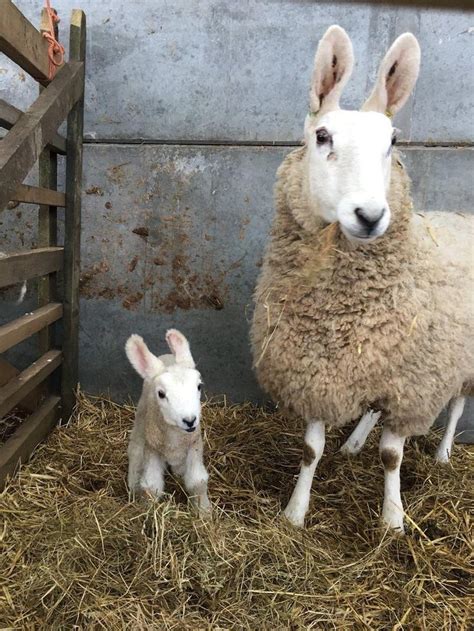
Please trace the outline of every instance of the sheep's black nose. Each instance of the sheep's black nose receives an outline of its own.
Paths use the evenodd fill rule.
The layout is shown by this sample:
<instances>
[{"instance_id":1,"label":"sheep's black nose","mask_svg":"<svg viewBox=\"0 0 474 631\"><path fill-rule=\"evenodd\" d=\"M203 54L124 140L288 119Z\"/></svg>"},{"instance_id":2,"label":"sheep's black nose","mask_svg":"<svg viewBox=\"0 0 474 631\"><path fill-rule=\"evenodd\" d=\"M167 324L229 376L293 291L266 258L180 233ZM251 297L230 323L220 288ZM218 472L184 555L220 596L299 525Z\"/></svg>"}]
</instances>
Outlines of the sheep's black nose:
<instances>
[{"instance_id":1,"label":"sheep's black nose","mask_svg":"<svg viewBox=\"0 0 474 631\"><path fill-rule=\"evenodd\" d=\"M369 232L376 226L386 212L384 207L378 214L374 215L371 212L370 216L363 208L358 207L353 210L359 221L367 230Z\"/></svg>"},{"instance_id":2,"label":"sheep's black nose","mask_svg":"<svg viewBox=\"0 0 474 631\"><path fill-rule=\"evenodd\" d=\"M191 417L193 418L183 418L182 420L185 425L190 428L193 426L196 420L196 416Z\"/></svg>"}]
</instances>

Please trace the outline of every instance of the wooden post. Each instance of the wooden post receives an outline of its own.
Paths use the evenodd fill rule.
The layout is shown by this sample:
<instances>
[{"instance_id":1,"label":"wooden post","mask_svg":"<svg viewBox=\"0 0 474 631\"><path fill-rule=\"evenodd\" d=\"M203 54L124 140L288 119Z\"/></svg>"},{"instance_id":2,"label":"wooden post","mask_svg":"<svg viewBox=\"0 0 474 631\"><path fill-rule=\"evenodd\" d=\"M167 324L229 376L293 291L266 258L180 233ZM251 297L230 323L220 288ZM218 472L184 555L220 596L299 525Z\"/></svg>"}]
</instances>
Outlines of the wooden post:
<instances>
[{"instance_id":1,"label":"wooden post","mask_svg":"<svg viewBox=\"0 0 474 631\"><path fill-rule=\"evenodd\" d=\"M62 410L63 422L68 420L73 410L75 402L75 394L78 382L79 326L79 297L80 251L82 169L83 114L84 110L84 93L70 112L67 121L66 195L65 226L64 305L63 330ZM71 18L70 35L70 61L85 61L86 47L86 15L80 10L73 10Z\"/></svg>"}]
</instances>

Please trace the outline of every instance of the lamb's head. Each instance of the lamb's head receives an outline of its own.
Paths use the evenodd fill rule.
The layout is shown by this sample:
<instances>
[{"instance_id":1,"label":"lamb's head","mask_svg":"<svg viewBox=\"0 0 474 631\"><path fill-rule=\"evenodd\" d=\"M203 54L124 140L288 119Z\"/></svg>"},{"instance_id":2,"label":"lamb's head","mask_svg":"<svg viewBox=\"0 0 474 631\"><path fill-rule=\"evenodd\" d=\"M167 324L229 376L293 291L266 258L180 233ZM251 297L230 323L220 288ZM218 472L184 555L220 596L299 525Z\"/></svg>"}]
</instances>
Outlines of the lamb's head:
<instances>
[{"instance_id":1,"label":"lamb's head","mask_svg":"<svg viewBox=\"0 0 474 631\"><path fill-rule=\"evenodd\" d=\"M159 358L152 354L141 337L137 335L131 335L126 344L126 354L131 364L142 378L151 384L154 397L164 420L169 425L174 426L187 432L193 432L199 425L201 414L201 394L202 382L200 373L196 370L194 361L191 354L189 344L185 336L175 329L170 329L166 335L166 340L174 357L166 356Z\"/></svg>"},{"instance_id":2,"label":"lamb's head","mask_svg":"<svg viewBox=\"0 0 474 631\"><path fill-rule=\"evenodd\" d=\"M392 148L396 141L396 133L390 119L406 102L415 84L419 72L420 50L416 38L410 33L403 34L394 42L382 61L373 92L359 111L340 110L339 103L341 93L351 74L353 65L352 44L346 32L338 26L331 26L320 41L316 54L310 94L310 110L305 123L305 143L307 147L308 191L311 210L328 223L338 221L345 236L352 242L368 243L384 234L390 224L391 212L387 199L390 184Z\"/></svg>"}]
</instances>

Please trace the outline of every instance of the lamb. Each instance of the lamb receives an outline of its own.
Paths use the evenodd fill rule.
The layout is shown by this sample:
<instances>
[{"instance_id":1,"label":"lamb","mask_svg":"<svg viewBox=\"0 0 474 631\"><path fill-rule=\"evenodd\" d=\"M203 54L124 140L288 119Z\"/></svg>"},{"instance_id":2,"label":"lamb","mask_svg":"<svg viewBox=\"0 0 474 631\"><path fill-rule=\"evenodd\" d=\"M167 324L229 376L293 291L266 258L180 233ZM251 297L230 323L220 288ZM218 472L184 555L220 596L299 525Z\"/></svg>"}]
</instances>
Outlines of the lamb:
<instances>
[{"instance_id":1,"label":"lamb","mask_svg":"<svg viewBox=\"0 0 474 631\"><path fill-rule=\"evenodd\" d=\"M128 449L129 464L128 475L128 486L132 493L143 491L159 499L164 490L164 477L166 465L170 465L173 472L183 478L185 487L202 515L209 514L211 507L207 493L208 474L203 463L203 443L200 430L202 381L200 373L196 369L188 342L184 335L175 329L169 329L166 334L166 340L172 353L158 357L152 354L141 337L134 334L127 340L125 350L130 363L144 380L142 393L137 407L134 425L130 437Z\"/></svg>"},{"instance_id":2,"label":"lamb","mask_svg":"<svg viewBox=\"0 0 474 631\"><path fill-rule=\"evenodd\" d=\"M408 174L394 146L397 138L390 118L402 108L414 87L419 72L420 50L415 36L405 32L391 46L381 64L373 92L359 111L340 110L339 99L353 68L352 44L344 29L332 25L321 39L316 54L310 94L311 110L305 121L304 146L289 154L278 170L275 192L276 215L254 296L255 308L250 331L256 376L264 390L291 416L302 416L307 424L300 474L284 514L291 523L302 527L309 504L313 476L324 449L326 427L340 427L365 414L358 429L345 447L356 451L381 414L384 423L379 447L385 475L385 493L381 519L389 527L403 532L403 509L400 491L400 470L406 438L426 433L443 408L452 400L450 421L437 457L441 460L448 458L457 420L461 415L465 396L474 392L474 350L472 337L473 305L472 245L473 219L453 213L431 213L421 217L413 211Z\"/></svg>"}]
</instances>

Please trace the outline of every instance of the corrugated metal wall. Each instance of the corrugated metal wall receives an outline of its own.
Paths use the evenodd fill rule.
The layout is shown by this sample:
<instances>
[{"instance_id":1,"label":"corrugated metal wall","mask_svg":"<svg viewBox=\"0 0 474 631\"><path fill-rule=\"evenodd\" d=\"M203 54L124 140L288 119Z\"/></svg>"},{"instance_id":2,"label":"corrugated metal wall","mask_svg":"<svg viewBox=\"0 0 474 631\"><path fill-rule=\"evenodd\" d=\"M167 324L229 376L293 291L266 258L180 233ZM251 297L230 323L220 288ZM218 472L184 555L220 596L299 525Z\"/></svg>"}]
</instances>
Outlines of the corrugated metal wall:
<instances>
[{"instance_id":1,"label":"corrugated metal wall","mask_svg":"<svg viewBox=\"0 0 474 631\"><path fill-rule=\"evenodd\" d=\"M155 350L163 350L162 337L167 326L178 326L188 335L210 391L227 394L235 400L260 398L251 370L248 337L248 323L252 292L272 216L272 190L275 172L282 159L301 138L312 62L317 41L329 24L340 23L352 36L357 63L342 104L352 109L360 106L373 81L382 55L396 36L409 29L418 37L422 48L422 68L415 94L396 121L410 145L404 153L414 182L414 195L418 209L472 212L473 175L474 13L288 0L249 0L238 2L211 0L143 0L139 3L57 0L56 5L62 18L61 29L65 36L71 8L80 3L88 18L88 51L84 165L81 349L81 383L87 391L108 391L119 399L138 392L139 381L133 377L122 352L124 341L131 332L141 332ZM1 97L24 108L34 97L35 84L3 58L0 62ZM33 213L20 207L21 218L1 216L3 238L11 249L34 239ZM37 25L42 1L16 0L21 10ZM472 406L467 416L474 423Z\"/></svg>"}]
</instances>

